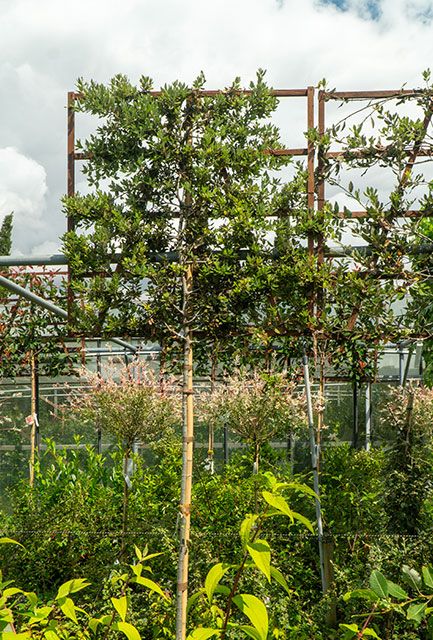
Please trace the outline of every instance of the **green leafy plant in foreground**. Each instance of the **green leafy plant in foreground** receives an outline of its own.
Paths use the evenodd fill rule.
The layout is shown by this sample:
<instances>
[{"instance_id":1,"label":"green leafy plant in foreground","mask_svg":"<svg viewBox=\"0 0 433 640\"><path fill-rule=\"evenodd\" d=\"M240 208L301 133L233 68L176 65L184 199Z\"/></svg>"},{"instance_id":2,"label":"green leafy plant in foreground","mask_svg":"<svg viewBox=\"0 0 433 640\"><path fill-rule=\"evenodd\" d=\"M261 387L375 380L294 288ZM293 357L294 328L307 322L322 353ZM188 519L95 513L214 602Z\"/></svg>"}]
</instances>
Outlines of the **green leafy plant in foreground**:
<instances>
[{"instance_id":1,"label":"green leafy plant in foreground","mask_svg":"<svg viewBox=\"0 0 433 640\"><path fill-rule=\"evenodd\" d=\"M263 476L268 487L261 493L266 505L260 514L247 514L240 527L240 536L242 544L242 553L240 561L234 564L228 563L217 563L209 570L203 587L189 599L189 608L201 602L205 607L206 626L200 626L194 629L189 636L189 640L205 640L217 635L221 640L225 638L229 630L235 629L244 633L255 640L266 640L269 632L268 614L265 603L253 594L240 592L243 574L249 569L256 569L265 576L268 582L275 581L290 595L291 591L283 574L271 564L271 549L267 540L262 537L265 521L271 517L284 515L289 518L292 524L296 521L301 522L311 533L315 532L311 523L304 515L292 510L281 492L291 490L314 498L315 494L311 488L306 485L295 482L284 483L278 482L272 474L267 473ZM245 620L237 621L237 610L247 618L250 624L245 624ZM232 576L229 586L220 582L230 575Z\"/></svg>"},{"instance_id":2,"label":"green leafy plant in foreground","mask_svg":"<svg viewBox=\"0 0 433 640\"><path fill-rule=\"evenodd\" d=\"M128 621L130 611L131 597L135 585L139 585L167 601L168 596L157 583L144 574L152 571L147 562L160 554L148 554L147 548L142 551L135 547L138 563L129 565L129 571L116 573L110 579L111 586L117 593L117 597L111 597L110 611L101 616L94 616L81 607L77 606L71 596L91 585L87 580L79 578L69 580L60 586L54 598L45 603L33 592L25 591L11 585L11 581L4 581L0 571L0 640L19 640L27 638L43 638L47 640L59 640L63 638L78 638L83 639L101 637L105 640L121 632L130 640L140 640L140 634L136 627ZM20 544L8 538L0 538L0 543Z\"/></svg>"},{"instance_id":3,"label":"green leafy plant in foreground","mask_svg":"<svg viewBox=\"0 0 433 640\"><path fill-rule=\"evenodd\" d=\"M378 628L375 624L375 619L389 615L394 615L413 623L415 628L419 628L424 621L427 625L429 638L433 637L433 579L433 566L423 566L421 573L407 565L402 565L403 580L409 588L409 592L399 585L389 580L379 570L373 570L370 576L369 588L354 590L345 594L344 601L355 599L364 600L368 603L370 610L364 617L363 623L341 624L340 627L343 633L342 640L347 640L371 637L379 639Z\"/></svg>"}]
</instances>

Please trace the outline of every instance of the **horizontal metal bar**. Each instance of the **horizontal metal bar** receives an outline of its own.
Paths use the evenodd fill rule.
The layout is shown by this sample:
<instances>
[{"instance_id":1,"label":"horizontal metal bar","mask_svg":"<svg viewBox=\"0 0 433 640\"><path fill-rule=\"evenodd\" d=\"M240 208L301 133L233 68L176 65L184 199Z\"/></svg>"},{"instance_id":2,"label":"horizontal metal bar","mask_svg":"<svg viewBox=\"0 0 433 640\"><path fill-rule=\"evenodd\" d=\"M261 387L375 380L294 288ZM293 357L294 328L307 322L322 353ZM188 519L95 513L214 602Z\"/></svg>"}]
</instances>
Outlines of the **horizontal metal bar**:
<instances>
[{"instance_id":1,"label":"horizontal metal bar","mask_svg":"<svg viewBox=\"0 0 433 640\"><path fill-rule=\"evenodd\" d=\"M63 260L63 264L67 264L67 257L61 253L54 256L37 256L29 258L33 262L27 262L27 257L15 259L8 256L0 256L0 267L22 266L25 262L26 265L34 264L41 265L43 264L48 265L52 264L51 259L59 260ZM150 262L175 262L178 258L178 253L173 251L164 253L155 253L149 254L148 258ZM344 211L336 213L336 215L347 220L365 217L369 215L366 211ZM404 212L400 217L433 216L433 211L415 211ZM423 253L427 251L424 247L428 247L429 252L433 246L432 244L415 246L409 253L414 254L419 253ZM279 253L276 249L267 253L263 252L263 255L274 258L279 258ZM242 260L248 257L248 250L240 250L237 257ZM116 264L122 256L119 254L109 257L111 263ZM362 250L365 247L358 247L349 247L346 255L350 255L350 252ZM19 288L31 295L36 295L21 287ZM13 290L19 295L23 295L17 289ZM333 257L330 252L325 254ZM89 272L88 277L93 276ZM9 287L10 291L13 288ZM20 285L13 285L18 287Z\"/></svg>"},{"instance_id":2,"label":"horizontal metal bar","mask_svg":"<svg viewBox=\"0 0 433 640\"><path fill-rule=\"evenodd\" d=\"M324 154L325 158L332 159L337 159L341 157L348 156L358 158L362 158L370 153L370 149L353 149L355 150L337 151L331 151ZM433 156L433 148L427 149L419 149L416 156L429 157ZM373 149L379 154L384 155L392 149L392 147L383 147ZM409 148L405 150L405 153L409 155L413 153L413 148ZM392 152L394 156L396 152Z\"/></svg>"},{"instance_id":3,"label":"horizontal metal bar","mask_svg":"<svg viewBox=\"0 0 433 640\"><path fill-rule=\"evenodd\" d=\"M266 149L264 152L265 155L278 156L305 156L309 153L307 148L288 148L286 149ZM74 154L74 160L78 161L83 160L90 160L93 154L80 152Z\"/></svg>"},{"instance_id":4,"label":"horizontal metal bar","mask_svg":"<svg viewBox=\"0 0 433 640\"><path fill-rule=\"evenodd\" d=\"M341 211L336 214L338 217L349 220L351 219L364 218L370 215L367 211ZM433 210L429 211L413 210L408 210L397 216L397 217L406 218L429 217L433 217Z\"/></svg>"},{"instance_id":5,"label":"horizontal metal bar","mask_svg":"<svg viewBox=\"0 0 433 640\"><path fill-rule=\"evenodd\" d=\"M268 92L275 97L307 97L308 89L272 89ZM212 97L218 95L231 93L230 90L202 90L197 93L204 97ZM82 98L83 94L79 92L68 92L72 100L78 100ZM241 90L243 89L232 92L238 95L251 95L255 92L251 90ZM161 96L163 92L160 90L145 92L156 97Z\"/></svg>"},{"instance_id":6,"label":"horizontal metal bar","mask_svg":"<svg viewBox=\"0 0 433 640\"><path fill-rule=\"evenodd\" d=\"M397 97L415 95L422 95L426 93L425 91L412 89L412 90L395 89L397 90L392 90L350 91L322 91L319 95L319 99L321 98L327 100L336 99L334 100L349 99L353 100L360 99L376 99ZM430 94L433 92L427 92Z\"/></svg>"},{"instance_id":7,"label":"horizontal metal bar","mask_svg":"<svg viewBox=\"0 0 433 640\"><path fill-rule=\"evenodd\" d=\"M66 256L63 254L47 254L49 255L31 256L0 256L0 267L27 266L35 266L54 265L65 266L68 264Z\"/></svg>"}]
</instances>

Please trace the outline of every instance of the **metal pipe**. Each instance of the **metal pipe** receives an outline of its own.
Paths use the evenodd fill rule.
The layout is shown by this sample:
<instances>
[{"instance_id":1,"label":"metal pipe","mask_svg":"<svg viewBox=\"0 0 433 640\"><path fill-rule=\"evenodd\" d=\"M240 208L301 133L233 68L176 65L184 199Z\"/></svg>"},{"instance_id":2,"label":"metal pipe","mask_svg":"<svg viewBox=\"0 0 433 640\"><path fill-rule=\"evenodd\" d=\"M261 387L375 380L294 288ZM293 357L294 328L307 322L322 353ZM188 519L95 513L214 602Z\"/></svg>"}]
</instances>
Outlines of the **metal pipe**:
<instances>
[{"instance_id":1,"label":"metal pipe","mask_svg":"<svg viewBox=\"0 0 433 640\"><path fill-rule=\"evenodd\" d=\"M399 345L399 385L403 387L404 371L404 354L402 345Z\"/></svg>"},{"instance_id":2,"label":"metal pipe","mask_svg":"<svg viewBox=\"0 0 433 640\"><path fill-rule=\"evenodd\" d=\"M119 338L110 338L111 341L121 346L135 354L139 349L133 345Z\"/></svg>"},{"instance_id":3,"label":"metal pipe","mask_svg":"<svg viewBox=\"0 0 433 640\"><path fill-rule=\"evenodd\" d=\"M353 383L353 424L352 445L354 449L358 448L359 442L359 411L358 388L358 384L355 380Z\"/></svg>"},{"instance_id":4,"label":"metal pipe","mask_svg":"<svg viewBox=\"0 0 433 640\"><path fill-rule=\"evenodd\" d=\"M44 299L30 291L6 278L4 276L0 276L0 285L35 304L64 319L68 318L67 312L49 301Z\"/></svg>"},{"instance_id":5,"label":"metal pipe","mask_svg":"<svg viewBox=\"0 0 433 640\"><path fill-rule=\"evenodd\" d=\"M366 451L369 451L371 447L372 417L372 386L371 382L366 382L365 399L365 416L366 414L365 423L365 447Z\"/></svg>"},{"instance_id":6,"label":"metal pipe","mask_svg":"<svg viewBox=\"0 0 433 640\"><path fill-rule=\"evenodd\" d=\"M315 503L316 518L318 534L319 553L322 590L324 594L327 591L329 586L325 569L324 543L323 536L323 529L322 514L320 500L320 488L318 468L318 460L320 452L320 447L316 444L311 391L308 357L304 345L303 366L304 380L307 408L307 415L308 421L311 461L313 476L313 480L314 490L316 494Z\"/></svg>"}]
</instances>

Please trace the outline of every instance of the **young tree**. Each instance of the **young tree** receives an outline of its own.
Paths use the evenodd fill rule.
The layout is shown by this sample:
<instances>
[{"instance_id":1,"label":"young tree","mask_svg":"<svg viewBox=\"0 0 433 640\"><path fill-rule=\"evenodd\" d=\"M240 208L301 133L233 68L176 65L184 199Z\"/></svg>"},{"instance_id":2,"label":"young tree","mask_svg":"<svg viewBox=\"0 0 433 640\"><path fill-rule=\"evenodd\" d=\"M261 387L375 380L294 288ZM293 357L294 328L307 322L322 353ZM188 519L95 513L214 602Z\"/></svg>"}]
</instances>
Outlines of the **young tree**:
<instances>
[{"instance_id":1,"label":"young tree","mask_svg":"<svg viewBox=\"0 0 433 640\"><path fill-rule=\"evenodd\" d=\"M10 254L12 243L13 214L11 213L5 216L3 220L2 224L0 228L0 256L5 256Z\"/></svg>"},{"instance_id":2,"label":"young tree","mask_svg":"<svg viewBox=\"0 0 433 640\"><path fill-rule=\"evenodd\" d=\"M137 88L123 76L116 76L108 86L80 81L76 108L102 118L98 130L83 143L82 150L89 157L84 169L93 194L65 199L65 209L76 228L64 237L72 273L71 288L82 303L74 307L74 328L101 334L128 334L164 343L165 347L176 353L182 352L184 413L183 424L183 462L178 590L177 639L185 638L193 440L193 344L211 345L218 339L226 345L235 336L246 332L257 303L251 292L251 281L265 254L272 252L271 219L280 182L271 173L285 161L267 150L280 148L277 128L267 121L277 105L260 72L248 92L242 92L239 79L227 90L218 93L204 92L204 77L200 75L191 87L176 82L154 95L150 78L142 77Z\"/></svg>"}]
</instances>

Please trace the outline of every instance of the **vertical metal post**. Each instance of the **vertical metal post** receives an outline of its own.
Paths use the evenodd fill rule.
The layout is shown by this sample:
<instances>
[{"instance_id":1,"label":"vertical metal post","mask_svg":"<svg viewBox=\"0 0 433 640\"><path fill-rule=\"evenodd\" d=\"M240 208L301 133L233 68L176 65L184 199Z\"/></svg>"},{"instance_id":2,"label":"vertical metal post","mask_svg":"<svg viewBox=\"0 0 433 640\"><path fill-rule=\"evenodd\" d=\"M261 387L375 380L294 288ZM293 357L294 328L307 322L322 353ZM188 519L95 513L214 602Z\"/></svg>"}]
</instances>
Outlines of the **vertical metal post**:
<instances>
[{"instance_id":1,"label":"vertical metal post","mask_svg":"<svg viewBox=\"0 0 433 640\"><path fill-rule=\"evenodd\" d=\"M75 195L75 112L74 110L75 96L74 92L68 92L67 113L67 196L71 197ZM67 298L68 318L72 319L73 299L73 294L71 284L71 276L70 267L68 263L67 270ZM67 232L73 231L75 227L72 217L68 214L67 221Z\"/></svg>"},{"instance_id":2,"label":"vertical metal post","mask_svg":"<svg viewBox=\"0 0 433 640\"><path fill-rule=\"evenodd\" d=\"M229 436L228 427L224 425L223 434L223 441L224 459L224 463L226 466L229 462Z\"/></svg>"},{"instance_id":3,"label":"vertical metal post","mask_svg":"<svg viewBox=\"0 0 433 640\"><path fill-rule=\"evenodd\" d=\"M322 516L320 500L320 489L318 467L319 447L316 443L314 424L309 368L308 359L304 346L303 364L304 380L307 408L307 412L309 431L311 462L313 474L313 480L314 490L316 494L315 503L316 518L318 535L319 553L322 590L325 594L329 587L327 578L328 572L325 568L325 556L324 551L323 528Z\"/></svg>"},{"instance_id":4,"label":"vertical metal post","mask_svg":"<svg viewBox=\"0 0 433 640\"><path fill-rule=\"evenodd\" d=\"M402 386L405 387L407 382L410 367L413 354L414 350L415 350L416 346L415 344L410 344L409 348L404 369L403 379L402 382Z\"/></svg>"},{"instance_id":5,"label":"vertical metal post","mask_svg":"<svg viewBox=\"0 0 433 640\"><path fill-rule=\"evenodd\" d=\"M307 205L310 211L310 215L313 215L315 200L315 183L314 172L315 150L314 143L308 139L307 148L307 168L308 172L307 187ZM307 127L309 131L314 128L314 87L307 87ZM310 231L308 234L308 251L311 256L314 252L314 236Z\"/></svg>"},{"instance_id":6,"label":"vertical metal post","mask_svg":"<svg viewBox=\"0 0 433 640\"><path fill-rule=\"evenodd\" d=\"M404 377L404 354L403 347L400 343L399 348L399 385L403 387Z\"/></svg>"},{"instance_id":7,"label":"vertical metal post","mask_svg":"<svg viewBox=\"0 0 433 640\"><path fill-rule=\"evenodd\" d=\"M372 421L372 383L368 380L366 384L365 395L365 447L366 451L369 451L371 447Z\"/></svg>"},{"instance_id":8,"label":"vertical metal post","mask_svg":"<svg viewBox=\"0 0 433 640\"><path fill-rule=\"evenodd\" d=\"M72 197L75 193L75 112L74 110L75 96L74 92L68 92L67 121L67 195ZM69 215L68 217L67 224L69 232L74 229L73 221Z\"/></svg>"},{"instance_id":9,"label":"vertical metal post","mask_svg":"<svg viewBox=\"0 0 433 640\"><path fill-rule=\"evenodd\" d=\"M358 390L358 385L357 381L353 381L353 422L352 445L354 449L358 448L359 442L359 411Z\"/></svg>"}]
</instances>

